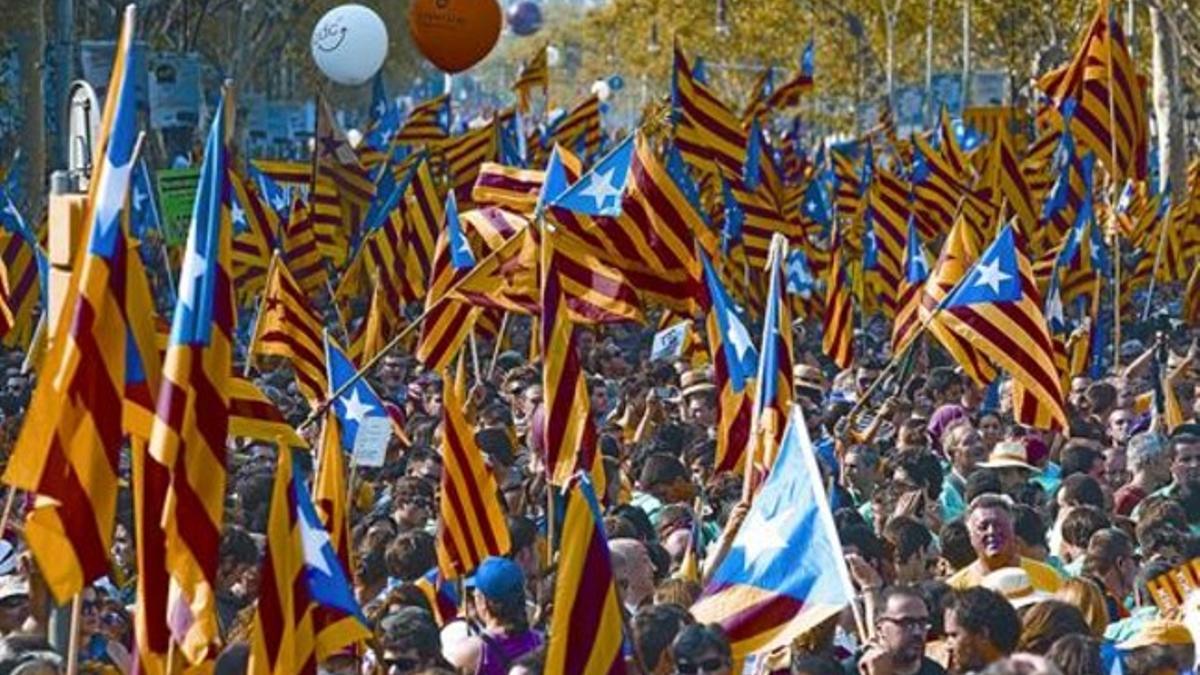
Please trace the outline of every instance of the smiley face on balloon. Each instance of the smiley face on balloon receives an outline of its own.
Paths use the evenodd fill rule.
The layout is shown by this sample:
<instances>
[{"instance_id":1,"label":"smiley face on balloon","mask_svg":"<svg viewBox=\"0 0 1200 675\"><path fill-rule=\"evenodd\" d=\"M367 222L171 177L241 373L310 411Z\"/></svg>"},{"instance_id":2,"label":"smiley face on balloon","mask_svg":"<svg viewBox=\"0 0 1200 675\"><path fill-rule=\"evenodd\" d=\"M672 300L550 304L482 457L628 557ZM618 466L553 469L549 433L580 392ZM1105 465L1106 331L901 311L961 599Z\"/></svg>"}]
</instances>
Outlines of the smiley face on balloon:
<instances>
[{"instance_id":1,"label":"smiley face on balloon","mask_svg":"<svg viewBox=\"0 0 1200 675\"><path fill-rule=\"evenodd\" d=\"M312 34L311 49L314 60L319 68L329 79L340 84L353 86L365 83L378 72L388 53L388 33L382 20L372 9L356 4L347 4L335 8L326 13L317 23Z\"/></svg>"}]
</instances>

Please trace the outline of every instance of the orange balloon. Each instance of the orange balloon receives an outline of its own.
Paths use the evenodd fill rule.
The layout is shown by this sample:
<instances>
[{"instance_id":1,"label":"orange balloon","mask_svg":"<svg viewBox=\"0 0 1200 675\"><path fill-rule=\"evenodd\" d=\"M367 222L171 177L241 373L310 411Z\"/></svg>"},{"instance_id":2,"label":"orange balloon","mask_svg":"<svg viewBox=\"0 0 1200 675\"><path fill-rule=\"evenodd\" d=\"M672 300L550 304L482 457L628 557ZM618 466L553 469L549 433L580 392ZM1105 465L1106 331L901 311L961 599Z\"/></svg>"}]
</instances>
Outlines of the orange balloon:
<instances>
[{"instance_id":1,"label":"orange balloon","mask_svg":"<svg viewBox=\"0 0 1200 675\"><path fill-rule=\"evenodd\" d=\"M498 41L503 21L501 8L496 0L413 0L409 7L408 20L410 34L421 53L431 62L446 73L458 73L471 67L488 55Z\"/></svg>"}]
</instances>

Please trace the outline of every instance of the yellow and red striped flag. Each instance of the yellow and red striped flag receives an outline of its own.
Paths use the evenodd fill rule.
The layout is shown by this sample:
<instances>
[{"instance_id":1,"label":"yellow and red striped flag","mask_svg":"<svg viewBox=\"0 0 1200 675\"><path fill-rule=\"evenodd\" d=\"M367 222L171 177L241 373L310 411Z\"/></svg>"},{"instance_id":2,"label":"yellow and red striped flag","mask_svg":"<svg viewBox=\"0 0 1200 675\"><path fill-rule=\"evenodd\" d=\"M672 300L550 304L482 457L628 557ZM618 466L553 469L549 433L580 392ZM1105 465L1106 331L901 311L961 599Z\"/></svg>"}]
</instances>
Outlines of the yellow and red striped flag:
<instances>
[{"instance_id":1,"label":"yellow and red striped flag","mask_svg":"<svg viewBox=\"0 0 1200 675\"><path fill-rule=\"evenodd\" d=\"M137 122L132 69L135 7L126 7L101 123L97 166L93 174L85 218L86 238L74 257L74 267L50 352L46 355L24 423L5 470L4 483L37 496L24 526L24 537L56 602L65 603L87 584L111 572L109 560L116 510L119 460L125 433L133 431L134 409L129 403L131 380L140 378L140 388L145 392L145 375L128 353L129 334L151 318L147 296L135 305L135 287L148 295L148 286L130 245L122 221L136 152ZM154 406L148 394L139 407Z\"/></svg>"},{"instance_id":2,"label":"yellow and red striped flag","mask_svg":"<svg viewBox=\"0 0 1200 675\"><path fill-rule=\"evenodd\" d=\"M554 608L549 627L549 640L546 649L545 672L552 673L624 675L625 667L623 652L623 611L618 594L595 491L586 476L580 475L569 488L561 541L571 543L561 547L554 593Z\"/></svg>"},{"instance_id":3,"label":"yellow and red striped flag","mask_svg":"<svg viewBox=\"0 0 1200 675\"><path fill-rule=\"evenodd\" d=\"M229 401L229 436L237 438L244 438L265 443L282 443L290 447L308 447L308 443L301 437L283 415L276 405L252 381L239 377L232 377L228 383Z\"/></svg>"},{"instance_id":4,"label":"yellow and red striped flag","mask_svg":"<svg viewBox=\"0 0 1200 675\"><path fill-rule=\"evenodd\" d=\"M844 239L841 226L835 226L834 236L831 245L831 262L827 270L827 277L823 323L822 352L840 368L848 368L853 361L854 313L853 298L844 267L848 263L844 245ZM786 419L787 406L781 406L781 419ZM769 295L768 302L775 302ZM782 434L782 425L779 430Z\"/></svg>"},{"instance_id":5,"label":"yellow and red striped flag","mask_svg":"<svg viewBox=\"0 0 1200 675\"><path fill-rule=\"evenodd\" d=\"M973 347L1010 373L1013 379L1013 400L1014 418L1018 423L1042 429L1063 430L1068 426L1061 379L1055 361L1055 352L1030 265L1017 244L1017 237L1011 225L1006 225L956 288L939 304L937 320L951 331L967 340Z\"/></svg>"},{"instance_id":6,"label":"yellow and red striped flag","mask_svg":"<svg viewBox=\"0 0 1200 675\"><path fill-rule=\"evenodd\" d=\"M450 176L452 189L456 196L459 206L465 211L476 206L472 200L472 189L482 166L485 162L498 160L499 144L498 124L493 120L479 128L449 139L443 143L443 148Z\"/></svg>"},{"instance_id":7,"label":"yellow and red striped flag","mask_svg":"<svg viewBox=\"0 0 1200 675\"><path fill-rule=\"evenodd\" d=\"M284 232L282 250L283 254L282 258L293 273L297 282L306 294L311 297L324 288L328 280L328 274L323 257L318 247L313 227L313 221L308 210L300 199L296 199L293 204L289 220Z\"/></svg>"},{"instance_id":8,"label":"yellow and red striped flag","mask_svg":"<svg viewBox=\"0 0 1200 675\"><path fill-rule=\"evenodd\" d=\"M708 86L695 77L692 67L677 44L674 53L672 88L672 106L677 116L674 140L683 156L688 162L701 171L711 171L713 163L728 177L741 177L745 163L747 138L739 117L715 95Z\"/></svg>"},{"instance_id":9,"label":"yellow and red striped flag","mask_svg":"<svg viewBox=\"0 0 1200 675\"><path fill-rule=\"evenodd\" d=\"M548 134L554 143L573 150L586 162L593 161L599 153L602 139L600 103L598 96L591 95L579 103L571 110L554 122Z\"/></svg>"},{"instance_id":10,"label":"yellow and red striped flag","mask_svg":"<svg viewBox=\"0 0 1200 675\"><path fill-rule=\"evenodd\" d=\"M259 593L251 631L248 673L282 675L316 673L318 664L348 646L361 643L372 637L354 595L347 572L338 560L304 483L293 471L291 449L280 449L267 525L265 553L261 567Z\"/></svg>"},{"instance_id":11,"label":"yellow and red striped flag","mask_svg":"<svg viewBox=\"0 0 1200 675\"><path fill-rule=\"evenodd\" d=\"M459 377L453 382L447 372L443 371L443 397L442 454L444 465L441 477L440 510L436 545L439 571L446 579L457 579L471 574L486 557L507 555L512 545L504 511L499 502L496 477L486 463L466 417L465 358L459 358Z\"/></svg>"},{"instance_id":12,"label":"yellow and red striped flag","mask_svg":"<svg viewBox=\"0 0 1200 675\"><path fill-rule=\"evenodd\" d=\"M313 500L324 527L329 534L330 543L344 569L352 575L354 568L352 564L352 542L349 529L350 521L349 486L345 458L345 450L342 446L340 425L335 410L331 407L325 413L322 426L320 451L313 483Z\"/></svg>"},{"instance_id":13,"label":"yellow and red striped flag","mask_svg":"<svg viewBox=\"0 0 1200 675\"><path fill-rule=\"evenodd\" d=\"M549 74L547 45L543 45L528 62L523 64L515 82L512 86L512 90L516 93L518 100L518 109L522 112L529 111L530 95L535 88L541 87L544 96L548 96Z\"/></svg>"},{"instance_id":14,"label":"yellow and red striped flag","mask_svg":"<svg viewBox=\"0 0 1200 675\"><path fill-rule=\"evenodd\" d=\"M219 642L215 595L225 499L229 398L235 317L231 265L232 230L226 144L227 112L224 99L217 109L206 146L191 227L185 248L177 301L168 344L150 446L151 455L171 470L171 482L164 510L167 564L171 576L170 625L180 653L193 665L215 657Z\"/></svg>"},{"instance_id":15,"label":"yellow and red striped flag","mask_svg":"<svg viewBox=\"0 0 1200 675\"><path fill-rule=\"evenodd\" d=\"M1083 35L1079 48L1071 62L1043 76L1037 86L1048 94L1065 118L1069 117L1071 131L1109 170L1119 184L1128 179L1141 180L1147 176L1149 129L1142 82L1127 48L1125 35L1109 0L1099 0L1094 18Z\"/></svg>"},{"instance_id":16,"label":"yellow and red striped flag","mask_svg":"<svg viewBox=\"0 0 1200 675\"><path fill-rule=\"evenodd\" d=\"M322 321L304 291L292 276L285 261L277 255L271 261L266 288L248 351L251 358L258 355L286 357L290 362L299 392L314 410L324 398L328 385L323 355Z\"/></svg>"},{"instance_id":17,"label":"yellow and red striped flag","mask_svg":"<svg viewBox=\"0 0 1200 675\"><path fill-rule=\"evenodd\" d=\"M395 135L395 142L401 144L425 144L443 141L449 137L450 99L449 94L443 94L420 103L413 107Z\"/></svg>"},{"instance_id":18,"label":"yellow and red striped flag","mask_svg":"<svg viewBox=\"0 0 1200 675\"><path fill-rule=\"evenodd\" d=\"M0 186L0 259L7 271L7 302L12 314L8 321L9 328L0 332L5 346L25 348L31 340L35 327L34 312L41 300L42 287L39 268L48 264L34 233L29 229L20 212L2 186Z\"/></svg>"},{"instance_id":19,"label":"yellow and red striped flag","mask_svg":"<svg viewBox=\"0 0 1200 675\"><path fill-rule=\"evenodd\" d=\"M792 403L793 338L790 307L785 296L787 289L786 273L784 267L787 256L787 241L778 234L772 242L768 272L768 291L755 393L752 414L749 463L748 467L758 478L770 472L784 434Z\"/></svg>"}]
</instances>

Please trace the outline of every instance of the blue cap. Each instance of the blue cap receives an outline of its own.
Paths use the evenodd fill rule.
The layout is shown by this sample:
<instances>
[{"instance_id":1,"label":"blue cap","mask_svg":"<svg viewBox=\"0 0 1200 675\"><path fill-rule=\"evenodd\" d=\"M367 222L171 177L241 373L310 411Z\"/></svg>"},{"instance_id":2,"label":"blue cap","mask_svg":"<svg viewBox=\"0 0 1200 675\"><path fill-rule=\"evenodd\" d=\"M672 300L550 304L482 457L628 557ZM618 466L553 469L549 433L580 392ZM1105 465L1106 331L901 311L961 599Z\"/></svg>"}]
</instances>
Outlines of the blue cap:
<instances>
[{"instance_id":1,"label":"blue cap","mask_svg":"<svg viewBox=\"0 0 1200 675\"><path fill-rule=\"evenodd\" d=\"M484 595L488 599L500 601L516 599L523 597L525 581L523 573L517 564L506 558L493 556L486 559L481 563L472 577L467 580L466 585L474 588Z\"/></svg>"}]
</instances>

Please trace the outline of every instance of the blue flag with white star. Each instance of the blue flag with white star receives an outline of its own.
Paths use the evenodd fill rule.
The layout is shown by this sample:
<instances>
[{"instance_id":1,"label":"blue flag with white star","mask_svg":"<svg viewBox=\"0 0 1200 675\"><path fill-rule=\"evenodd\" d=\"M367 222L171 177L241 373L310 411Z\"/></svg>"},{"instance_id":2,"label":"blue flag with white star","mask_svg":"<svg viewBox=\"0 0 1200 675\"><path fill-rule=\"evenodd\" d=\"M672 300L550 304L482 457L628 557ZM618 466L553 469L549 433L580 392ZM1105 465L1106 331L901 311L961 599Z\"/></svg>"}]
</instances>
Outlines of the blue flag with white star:
<instances>
[{"instance_id":1,"label":"blue flag with white star","mask_svg":"<svg viewBox=\"0 0 1200 675\"><path fill-rule=\"evenodd\" d=\"M1023 295L1014 234L1011 225L1006 224L1000 231L995 239L955 289L942 301L943 309L979 304L989 304L1018 301Z\"/></svg>"},{"instance_id":2,"label":"blue flag with white star","mask_svg":"<svg viewBox=\"0 0 1200 675\"><path fill-rule=\"evenodd\" d=\"M929 264L916 225L914 216L910 215L908 221L905 267L905 277L907 282L911 284L917 284L925 282L929 275Z\"/></svg>"},{"instance_id":3,"label":"blue flag with white star","mask_svg":"<svg viewBox=\"0 0 1200 675\"><path fill-rule=\"evenodd\" d=\"M287 222L291 207L291 190L280 185L250 162L249 167L249 175L255 183L259 193L262 197L275 211L279 216L282 222Z\"/></svg>"},{"instance_id":4,"label":"blue flag with white star","mask_svg":"<svg viewBox=\"0 0 1200 675\"><path fill-rule=\"evenodd\" d=\"M353 451L360 424L369 417L387 417L387 412L381 399L365 379L359 379L336 398L331 405L340 423L342 448L347 452ZM330 394L339 390L356 374L357 369L341 348L335 341L326 334L326 360Z\"/></svg>"},{"instance_id":5,"label":"blue flag with white star","mask_svg":"<svg viewBox=\"0 0 1200 675\"><path fill-rule=\"evenodd\" d=\"M132 209L130 222L133 236L142 241L150 231L161 232L161 222L154 197L154 188L150 173L144 158L140 158L135 166L131 184L130 200Z\"/></svg>"},{"instance_id":6,"label":"blue flag with white star","mask_svg":"<svg viewBox=\"0 0 1200 675\"><path fill-rule=\"evenodd\" d=\"M569 179L557 145L555 145L550 155L535 211L540 213L544 207L554 203L569 188Z\"/></svg>"},{"instance_id":7,"label":"blue flag with white star","mask_svg":"<svg viewBox=\"0 0 1200 675\"><path fill-rule=\"evenodd\" d=\"M805 299L811 298L816 285L807 257L802 248L796 247L790 249L788 253L785 272L787 284L787 294L795 295Z\"/></svg>"},{"instance_id":8,"label":"blue flag with white star","mask_svg":"<svg viewBox=\"0 0 1200 675\"><path fill-rule=\"evenodd\" d=\"M454 191L450 190L448 194L444 211L452 266L459 270L472 268L475 264L475 259L461 224Z\"/></svg>"},{"instance_id":9,"label":"blue flag with white star","mask_svg":"<svg viewBox=\"0 0 1200 675\"><path fill-rule=\"evenodd\" d=\"M711 311L715 314L720 333L721 345L726 358L729 380L735 394L745 390L747 383L755 377L758 359L758 354L753 344L750 334L740 316L740 312L720 280L707 256L701 251L700 256L703 264L705 280L711 302Z\"/></svg>"},{"instance_id":10,"label":"blue flag with white star","mask_svg":"<svg viewBox=\"0 0 1200 675\"><path fill-rule=\"evenodd\" d=\"M598 162L590 172L581 177L577 183L569 188L553 202L553 206L586 215L615 217L621 214L621 200L634 155L634 136L630 135L620 144Z\"/></svg>"},{"instance_id":11,"label":"blue flag with white star","mask_svg":"<svg viewBox=\"0 0 1200 675\"><path fill-rule=\"evenodd\" d=\"M293 495L304 558L303 575L312 601L321 606L358 619L366 624L352 587L333 546L328 533L316 511L308 488L299 472L293 471L292 481Z\"/></svg>"},{"instance_id":12,"label":"blue flag with white star","mask_svg":"<svg viewBox=\"0 0 1200 675\"><path fill-rule=\"evenodd\" d=\"M840 612L855 596L823 485L814 449L801 412L794 405L772 471L751 505L745 524L734 538L729 553L715 571L701 598L690 609L699 623L720 622L729 637L734 658L741 658L751 652L762 653L791 642L794 638Z\"/></svg>"},{"instance_id":13,"label":"blue flag with white star","mask_svg":"<svg viewBox=\"0 0 1200 675\"><path fill-rule=\"evenodd\" d=\"M745 218L745 212L734 196L727 181L722 176L721 180L724 209L724 217L721 234L721 251L727 255L738 245L742 243L742 235Z\"/></svg>"}]
</instances>

